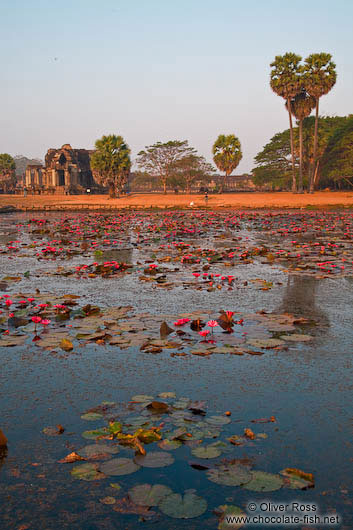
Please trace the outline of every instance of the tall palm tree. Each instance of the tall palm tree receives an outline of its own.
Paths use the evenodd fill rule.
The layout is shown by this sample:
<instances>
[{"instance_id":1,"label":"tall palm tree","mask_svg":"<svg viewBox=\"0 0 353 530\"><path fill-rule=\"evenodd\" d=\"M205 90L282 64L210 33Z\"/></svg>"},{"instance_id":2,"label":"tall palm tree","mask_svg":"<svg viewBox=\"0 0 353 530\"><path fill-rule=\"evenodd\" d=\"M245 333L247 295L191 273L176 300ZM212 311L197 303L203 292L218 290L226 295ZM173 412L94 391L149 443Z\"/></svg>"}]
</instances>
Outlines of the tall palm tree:
<instances>
[{"instance_id":1,"label":"tall palm tree","mask_svg":"<svg viewBox=\"0 0 353 530\"><path fill-rule=\"evenodd\" d=\"M336 83L337 75L335 70L336 66L332 59L331 54L325 53L316 53L308 56L305 60L303 71L303 79L305 88L309 95L315 98L315 105L316 109L315 120L313 159L313 164L310 173L308 191L313 194L314 188L314 175L317 162L318 133L319 111L319 99L330 91Z\"/></svg>"},{"instance_id":2,"label":"tall palm tree","mask_svg":"<svg viewBox=\"0 0 353 530\"><path fill-rule=\"evenodd\" d=\"M315 99L307 93L305 89L302 89L290 102L290 110L291 112L298 122L299 126L299 173L298 192L303 194L303 120L311 114L312 110L315 106ZM288 110L287 102L286 104L287 110Z\"/></svg>"},{"instance_id":3,"label":"tall palm tree","mask_svg":"<svg viewBox=\"0 0 353 530\"><path fill-rule=\"evenodd\" d=\"M270 76L270 86L275 93L285 99L287 103L287 107L289 115L290 129L290 136L292 163L292 191L296 193L296 177L294 159L293 122L292 124L291 101L301 90L301 78L302 68L300 64L302 57L293 53L289 52L282 56L276 56L274 61L269 65L272 69Z\"/></svg>"},{"instance_id":4,"label":"tall palm tree","mask_svg":"<svg viewBox=\"0 0 353 530\"><path fill-rule=\"evenodd\" d=\"M221 187L220 192L224 192L225 185L227 178L238 165L242 158L242 154L240 141L234 134L226 135L221 134L218 137L212 147L213 159L215 164L219 170L225 173Z\"/></svg>"}]
</instances>

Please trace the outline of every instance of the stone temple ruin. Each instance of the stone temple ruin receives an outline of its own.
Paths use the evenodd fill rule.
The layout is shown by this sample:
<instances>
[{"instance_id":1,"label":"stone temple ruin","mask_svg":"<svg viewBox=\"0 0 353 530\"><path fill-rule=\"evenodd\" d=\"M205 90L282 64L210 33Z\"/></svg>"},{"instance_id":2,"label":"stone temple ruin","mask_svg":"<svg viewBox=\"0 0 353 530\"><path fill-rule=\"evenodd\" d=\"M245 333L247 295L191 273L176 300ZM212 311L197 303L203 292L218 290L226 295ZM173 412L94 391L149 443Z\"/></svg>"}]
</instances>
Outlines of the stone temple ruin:
<instances>
[{"instance_id":1,"label":"stone temple ruin","mask_svg":"<svg viewBox=\"0 0 353 530\"><path fill-rule=\"evenodd\" d=\"M37 191L50 191L60 193L79 193L88 188L95 186L95 183L90 166L90 155L91 151L84 149L73 149L70 144L65 144L59 149L49 149L45 157L45 166L37 165L28 165L26 169L25 178L25 186L30 189Z\"/></svg>"}]
</instances>

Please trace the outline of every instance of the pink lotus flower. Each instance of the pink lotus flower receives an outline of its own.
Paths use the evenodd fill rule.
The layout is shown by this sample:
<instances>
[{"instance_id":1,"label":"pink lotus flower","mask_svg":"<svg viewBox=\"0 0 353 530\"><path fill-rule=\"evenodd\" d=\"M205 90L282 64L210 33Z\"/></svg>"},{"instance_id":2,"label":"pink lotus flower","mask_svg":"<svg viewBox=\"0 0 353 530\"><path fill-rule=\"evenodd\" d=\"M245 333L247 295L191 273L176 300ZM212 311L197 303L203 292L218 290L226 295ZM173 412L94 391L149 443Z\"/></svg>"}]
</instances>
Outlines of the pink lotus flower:
<instances>
[{"instance_id":1,"label":"pink lotus flower","mask_svg":"<svg viewBox=\"0 0 353 530\"><path fill-rule=\"evenodd\" d=\"M194 277L198 278L200 275L200 273L195 273L197 272L193 273L192 273Z\"/></svg>"},{"instance_id":2,"label":"pink lotus flower","mask_svg":"<svg viewBox=\"0 0 353 530\"><path fill-rule=\"evenodd\" d=\"M207 326L211 327L212 328L216 327L218 326L218 322L215 320L211 320L207 322Z\"/></svg>"},{"instance_id":3,"label":"pink lotus flower","mask_svg":"<svg viewBox=\"0 0 353 530\"><path fill-rule=\"evenodd\" d=\"M41 322L42 320L43 319L39 316L35 316L31 317L31 320L36 324Z\"/></svg>"},{"instance_id":4,"label":"pink lotus flower","mask_svg":"<svg viewBox=\"0 0 353 530\"><path fill-rule=\"evenodd\" d=\"M6 306L9 307L11 306L13 302L11 301L13 300L7 299L5 302Z\"/></svg>"},{"instance_id":5,"label":"pink lotus flower","mask_svg":"<svg viewBox=\"0 0 353 530\"><path fill-rule=\"evenodd\" d=\"M211 332L208 330L201 330L203 331L199 331L199 335L203 337L205 337Z\"/></svg>"},{"instance_id":6,"label":"pink lotus flower","mask_svg":"<svg viewBox=\"0 0 353 530\"><path fill-rule=\"evenodd\" d=\"M191 320L188 318L184 318L182 319L178 319L175 323L174 321L174 326L182 326Z\"/></svg>"},{"instance_id":7,"label":"pink lotus flower","mask_svg":"<svg viewBox=\"0 0 353 530\"><path fill-rule=\"evenodd\" d=\"M50 325L51 320L49 319L42 319L40 323L44 326L48 325L49 323Z\"/></svg>"}]
</instances>

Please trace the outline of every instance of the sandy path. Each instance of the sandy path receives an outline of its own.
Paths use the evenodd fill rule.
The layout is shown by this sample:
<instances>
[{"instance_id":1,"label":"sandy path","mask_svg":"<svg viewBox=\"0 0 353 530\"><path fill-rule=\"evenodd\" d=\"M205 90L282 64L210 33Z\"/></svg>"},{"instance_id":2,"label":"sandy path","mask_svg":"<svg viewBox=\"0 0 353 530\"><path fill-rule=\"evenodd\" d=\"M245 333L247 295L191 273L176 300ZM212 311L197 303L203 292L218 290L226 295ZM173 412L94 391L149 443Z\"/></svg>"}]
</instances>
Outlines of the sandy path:
<instances>
[{"instance_id":1,"label":"sandy path","mask_svg":"<svg viewBox=\"0 0 353 530\"><path fill-rule=\"evenodd\" d=\"M21 209L41 208L45 209L47 207L51 209L55 207L73 209L85 207L96 208L102 207L107 208L142 208L157 207L164 208L179 207L184 208L190 206L191 201L195 207L205 207L205 200L203 195L147 194L133 194L128 197L124 196L118 199L111 199L106 195L79 195L75 196L55 195L39 195L34 196L30 195L26 197L14 195L0 195L0 206L11 205ZM208 208L234 208L238 209L249 208L280 208L329 207L353 207L353 192L346 191L344 192L317 192L313 194L293 194L288 192L266 193L257 192L214 195L209 195Z\"/></svg>"}]
</instances>

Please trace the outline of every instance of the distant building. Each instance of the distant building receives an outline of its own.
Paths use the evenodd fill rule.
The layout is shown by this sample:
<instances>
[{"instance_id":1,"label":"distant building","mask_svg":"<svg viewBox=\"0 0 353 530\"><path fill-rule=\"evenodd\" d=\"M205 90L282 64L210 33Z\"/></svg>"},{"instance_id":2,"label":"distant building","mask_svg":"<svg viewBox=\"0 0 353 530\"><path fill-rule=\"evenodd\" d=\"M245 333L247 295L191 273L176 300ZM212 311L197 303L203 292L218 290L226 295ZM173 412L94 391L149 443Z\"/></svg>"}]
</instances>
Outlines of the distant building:
<instances>
[{"instance_id":1,"label":"distant building","mask_svg":"<svg viewBox=\"0 0 353 530\"><path fill-rule=\"evenodd\" d=\"M65 144L59 149L49 149L45 157L45 163L44 167L36 164L27 165L25 176L25 183L26 187L38 190L44 190L62 193L67 192L78 192L84 189L91 187L95 184L90 166L90 151L85 149L73 149L70 144Z\"/></svg>"}]
</instances>

